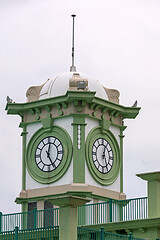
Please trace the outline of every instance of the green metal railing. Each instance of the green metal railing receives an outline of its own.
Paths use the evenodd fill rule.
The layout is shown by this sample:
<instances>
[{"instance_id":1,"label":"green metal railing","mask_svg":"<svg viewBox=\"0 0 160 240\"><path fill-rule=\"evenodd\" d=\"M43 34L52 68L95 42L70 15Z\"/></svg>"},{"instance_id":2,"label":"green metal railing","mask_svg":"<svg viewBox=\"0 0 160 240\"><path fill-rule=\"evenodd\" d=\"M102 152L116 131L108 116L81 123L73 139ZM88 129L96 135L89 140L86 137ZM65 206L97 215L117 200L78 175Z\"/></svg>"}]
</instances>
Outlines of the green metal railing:
<instances>
[{"instance_id":1,"label":"green metal railing","mask_svg":"<svg viewBox=\"0 0 160 240\"><path fill-rule=\"evenodd\" d=\"M91 204L87 204L79 207L78 210L78 225L88 225L104 223L113 222L126 221L131 220L144 219L148 217L148 199L149 198L145 197L144 198L140 198L124 200L114 200L110 199L109 201L101 203Z\"/></svg>"},{"instance_id":2,"label":"green metal railing","mask_svg":"<svg viewBox=\"0 0 160 240\"><path fill-rule=\"evenodd\" d=\"M105 232L103 227L99 230L94 230L81 227L78 227L77 230L77 240L86 240L90 239L97 240L143 240L145 239L136 238L132 236L132 233L131 233L128 235L122 235L113 233Z\"/></svg>"},{"instance_id":3,"label":"green metal railing","mask_svg":"<svg viewBox=\"0 0 160 240\"><path fill-rule=\"evenodd\" d=\"M137 238L133 237L132 233L131 233L128 235L115 234L115 233L104 232L104 238L102 239L107 240L143 240L145 239Z\"/></svg>"},{"instance_id":4,"label":"green metal railing","mask_svg":"<svg viewBox=\"0 0 160 240\"><path fill-rule=\"evenodd\" d=\"M113 222L126 221L131 220L144 219L148 217L148 201L147 197L143 198L140 198L124 200L116 201L118 200L110 200L106 202L93 204L88 204L78 207L78 225L80 226L85 225L89 225L103 223ZM18 213L8 214L4 214L0 213L0 232L11 231L15 229L16 226L19 230L30 229L43 228L57 226L59 225L59 208L43 210L37 210L35 207L34 211Z\"/></svg>"},{"instance_id":5,"label":"green metal railing","mask_svg":"<svg viewBox=\"0 0 160 240\"><path fill-rule=\"evenodd\" d=\"M77 230L77 240L86 240L91 239L98 240L102 240L101 236L101 232L99 230L85 229L87 228L78 227Z\"/></svg>"},{"instance_id":6,"label":"green metal railing","mask_svg":"<svg viewBox=\"0 0 160 240\"><path fill-rule=\"evenodd\" d=\"M14 227L16 228L12 231L2 232L0 235L0 240L28 240L32 239L37 240L41 239L46 240L44 239L51 240L59 240L59 227L55 227L41 228L26 230L19 230L19 228L18 227ZM127 236L128 235L123 235L106 232L105 232L103 228L102 228L99 230L95 230L79 227L77 229L77 240L86 240L90 239L95 240L143 240L145 239L136 238L132 236L132 233L131 233Z\"/></svg>"},{"instance_id":7,"label":"green metal railing","mask_svg":"<svg viewBox=\"0 0 160 240\"><path fill-rule=\"evenodd\" d=\"M32 211L19 213L7 214L0 214L0 232L11 231L15 229L16 226L17 228L18 226L19 230L30 229L42 228L58 226L59 224L59 209L57 208L53 209L41 210L37 210L36 208Z\"/></svg>"},{"instance_id":8,"label":"green metal railing","mask_svg":"<svg viewBox=\"0 0 160 240\"><path fill-rule=\"evenodd\" d=\"M59 240L59 227L55 227L41 228L27 230L19 230L19 228L18 227L14 227L16 228L12 231L1 232L0 236L0 240L28 240L33 239L37 240L41 239L54 240Z\"/></svg>"},{"instance_id":9,"label":"green metal railing","mask_svg":"<svg viewBox=\"0 0 160 240\"><path fill-rule=\"evenodd\" d=\"M0 240L16 240L15 237L17 238L17 236L15 236L15 231L14 230L12 231L8 231L0 233Z\"/></svg>"}]
</instances>

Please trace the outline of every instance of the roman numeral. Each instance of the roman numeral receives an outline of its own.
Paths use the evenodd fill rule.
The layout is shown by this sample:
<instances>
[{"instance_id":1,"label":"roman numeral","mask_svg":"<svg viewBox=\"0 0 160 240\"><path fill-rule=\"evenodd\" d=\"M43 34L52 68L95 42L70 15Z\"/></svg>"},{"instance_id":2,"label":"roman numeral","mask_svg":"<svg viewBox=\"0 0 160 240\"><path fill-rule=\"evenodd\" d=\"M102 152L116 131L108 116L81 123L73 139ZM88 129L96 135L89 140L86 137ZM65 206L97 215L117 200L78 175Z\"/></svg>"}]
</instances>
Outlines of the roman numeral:
<instances>
[{"instance_id":1,"label":"roman numeral","mask_svg":"<svg viewBox=\"0 0 160 240\"><path fill-rule=\"evenodd\" d=\"M60 163L62 159L56 158L56 162L58 160Z\"/></svg>"},{"instance_id":2,"label":"roman numeral","mask_svg":"<svg viewBox=\"0 0 160 240\"><path fill-rule=\"evenodd\" d=\"M57 152L59 153L57 154L63 154L63 151L61 150Z\"/></svg>"},{"instance_id":3,"label":"roman numeral","mask_svg":"<svg viewBox=\"0 0 160 240\"><path fill-rule=\"evenodd\" d=\"M107 171L108 173L108 166L106 166Z\"/></svg>"},{"instance_id":4,"label":"roman numeral","mask_svg":"<svg viewBox=\"0 0 160 240\"><path fill-rule=\"evenodd\" d=\"M94 142L93 146L97 149L97 147Z\"/></svg>"},{"instance_id":5,"label":"roman numeral","mask_svg":"<svg viewBox=\"0 0 160 240\"><path fill-rule=\"evenodd\" d=\"M109 161L108 164L111 168L112 166L112 165Z\"/></svg>"},{"instance_id":6,"label":"roman numeral","mask_svg":"<svg viewBox=\"0 0 160 240\"><path fill-rule=\"evenodd\" d=\"M95 163L97 160L97 159L92 161Z\"/></svg>"},{"instance_id":7,"label":"roman numeral","mask_svg":"<svg viewBox=\"0 0 160 240\"><path fill-rule=\"evenodd\" d=\"M55 168L56 168L56 167L55 163L50 164Z\"/></svg>"}]
</instances>

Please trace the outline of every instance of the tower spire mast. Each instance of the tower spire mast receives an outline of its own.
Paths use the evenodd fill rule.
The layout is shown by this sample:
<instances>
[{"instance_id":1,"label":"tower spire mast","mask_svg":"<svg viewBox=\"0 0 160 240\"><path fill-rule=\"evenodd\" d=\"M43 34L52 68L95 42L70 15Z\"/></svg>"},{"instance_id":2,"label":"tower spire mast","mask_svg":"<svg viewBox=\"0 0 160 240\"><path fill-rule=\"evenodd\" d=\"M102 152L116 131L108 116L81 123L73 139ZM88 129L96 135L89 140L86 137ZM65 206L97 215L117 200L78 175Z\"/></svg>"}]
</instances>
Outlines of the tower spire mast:
<instances>
[{"instance_id":1,"label":"tower spire mast","mask_svg":"<svg viewBox=\"0 0 160 240\"><path fill-rule=\"evenodd\" d=\"M73 20L73 24L72 35L72 66L70 68L71 73L72 72L76 71L76 67L74 65L74 27L75 19L76 15L74 14L71 15L71 16Z\"/></svg>"}]
</instances>

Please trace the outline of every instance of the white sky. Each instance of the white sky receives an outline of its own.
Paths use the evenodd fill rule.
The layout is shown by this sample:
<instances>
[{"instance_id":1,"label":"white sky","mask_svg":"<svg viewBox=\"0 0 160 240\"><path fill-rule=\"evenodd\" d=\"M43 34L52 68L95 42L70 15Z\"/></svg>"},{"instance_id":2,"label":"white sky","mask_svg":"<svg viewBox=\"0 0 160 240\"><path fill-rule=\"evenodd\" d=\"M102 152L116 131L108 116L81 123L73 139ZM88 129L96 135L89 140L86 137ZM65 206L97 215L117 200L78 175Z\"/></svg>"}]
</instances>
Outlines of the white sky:
<instances>
[{"instance_id":1,"label":"white sky","mask_svg":"<svg viewBox=\"0 0 160 240\"><path fill-rule=\"evenodd\" d=\"M124 191L129 198L146 196L146 183L134 175L138 173L160 170L160 143L159 139L160 131L160 125L159 121L160 115L160 96L159 92L160 86L160 0L154 0L77 0L29 0L25 1L19 0L0 0L0 118L0 150L1 154L0 161L0 209L3 213L16 212L21 208L13 202L21 189L21 131L18 127L20 120L19 116L7 116L5 109L7 94L17 102L26 102L25 93L29 86L41 84L58 74L69 70L71 63L71 37L72 23L71 14L76 13L75 48L75 62L78 70L92 76L97 79L106 87L118 89L121 93L120 104L127 106L132 106L136 99L142 108L138 117L134 120L126 120L125 124L129 127L125 130L124 149Z\"/></svg>"}]
</instances>

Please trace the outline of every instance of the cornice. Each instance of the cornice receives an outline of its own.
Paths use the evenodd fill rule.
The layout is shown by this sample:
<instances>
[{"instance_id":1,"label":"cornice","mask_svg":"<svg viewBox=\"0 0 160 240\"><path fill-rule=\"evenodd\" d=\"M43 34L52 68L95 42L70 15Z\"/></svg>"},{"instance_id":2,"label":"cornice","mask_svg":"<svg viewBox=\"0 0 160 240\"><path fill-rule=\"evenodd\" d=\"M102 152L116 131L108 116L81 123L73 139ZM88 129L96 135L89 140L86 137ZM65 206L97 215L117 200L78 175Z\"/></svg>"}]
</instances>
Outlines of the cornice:
<instances>
[{"instance_id":1,"label":"cornice","mask_svg":"<svg viewBox=\"0 0 160 240\"><path fill-rule=\"evenodd\" d=\"M28 114L29 115L34 116L32 121L37 121L48 116L53 118L65 116L75 113L78 114L87 114L94 118L101 119L105 119L109 120L114 123L114 119L120 117L120 121L126 118L130 118L134 119L138 114L140 110L140 107L126 107L106 100L95 97L95 92L87 92L67 91L66 95L52 98L44 99L32 102L22 103L7 103L6 108L7 114L19 115L23 117ZM24 119L24 122L31 122L29 121ZM54 108L54 114L51 113Z\"/></svg>"}]
</instances>

